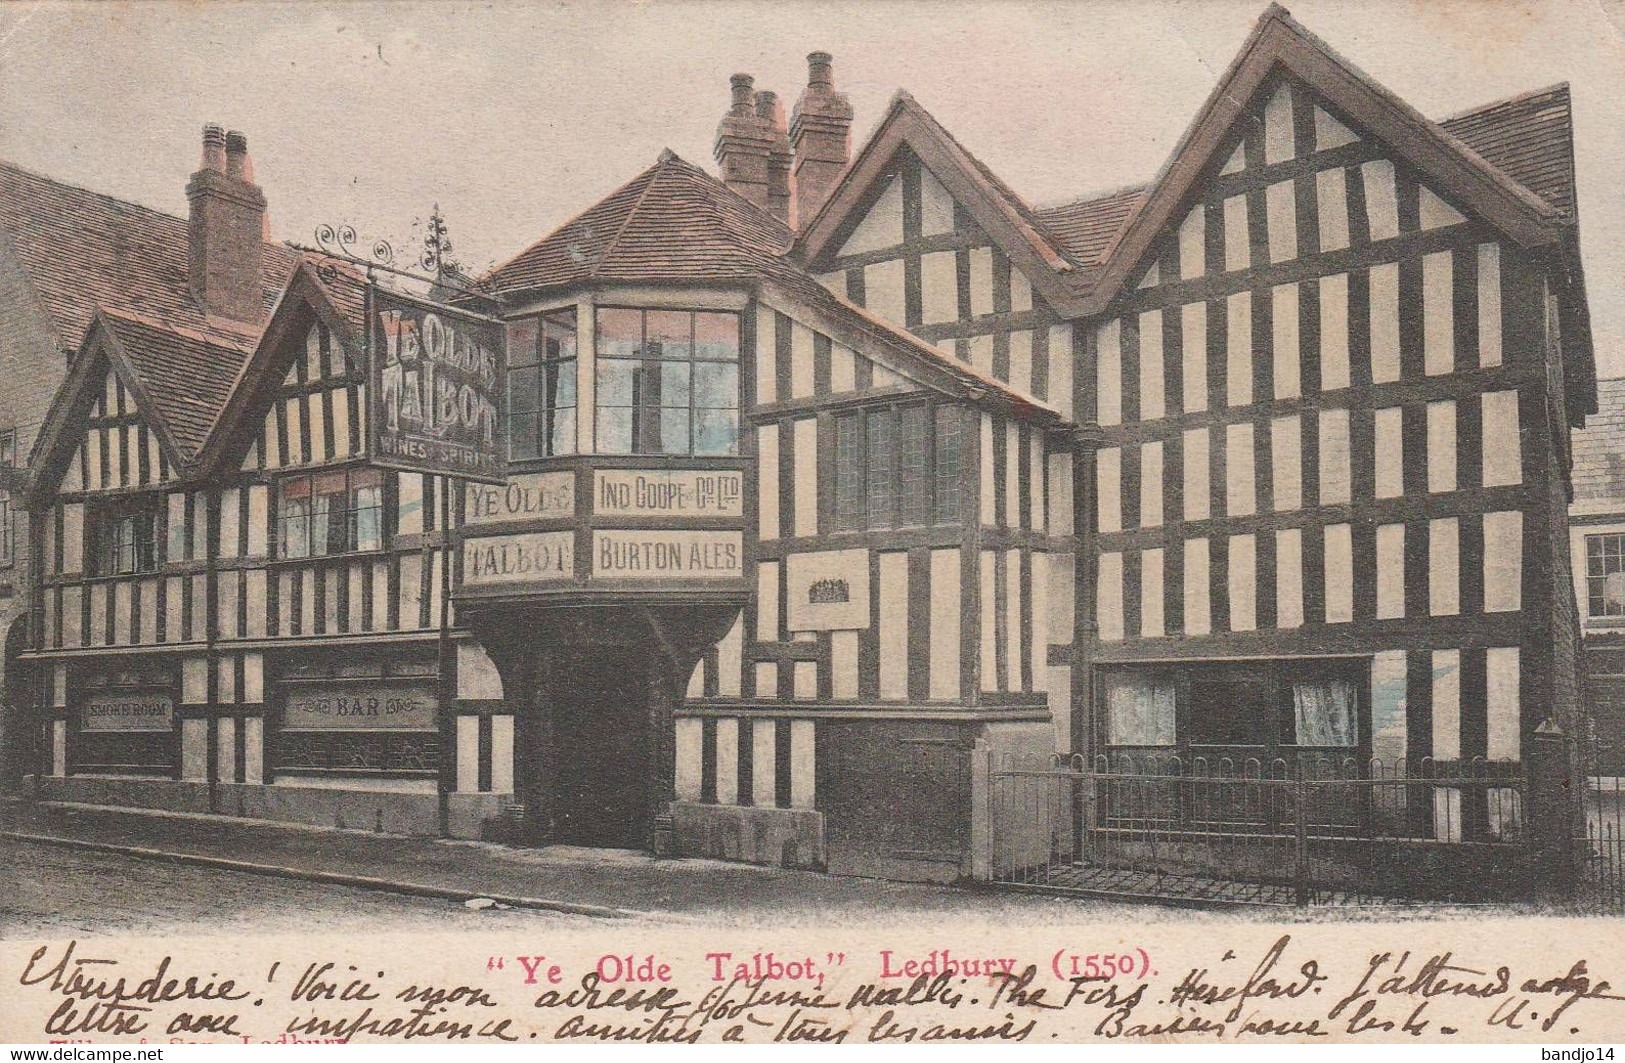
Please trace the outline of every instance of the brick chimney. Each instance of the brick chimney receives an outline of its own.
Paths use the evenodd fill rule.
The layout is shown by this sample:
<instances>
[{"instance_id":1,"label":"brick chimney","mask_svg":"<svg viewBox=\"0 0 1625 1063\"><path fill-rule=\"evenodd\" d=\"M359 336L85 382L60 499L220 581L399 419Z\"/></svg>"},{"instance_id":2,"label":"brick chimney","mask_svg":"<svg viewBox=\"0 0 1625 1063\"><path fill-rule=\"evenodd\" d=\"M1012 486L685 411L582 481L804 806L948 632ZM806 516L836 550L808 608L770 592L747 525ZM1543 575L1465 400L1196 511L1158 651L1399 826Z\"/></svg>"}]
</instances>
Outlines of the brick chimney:
<instances>
[{"instance_id":1,"label":"brick chimney","mask_svg":"<svg viewBox=\"0 0 1625 1063\"><path fill-rule=\"evenodd\" d=\"M731 77L731 106L718 125L714 150L724 184L763 208L769 207L770 167L774 138L771 122L759 115L753 90L754 78L748 74L736 74Z\"/></svg>"},{"instance_id":2,"label":"brick chimney","mask_svg":"<svg viewBox=\"0 0 1625 1063\"><path fill-rule=\"evenodd\" d=\"M207 313L247 323L259 323L264 318L262 249L266 223L266 199L255 184L245 136L238 132L224 133L217 124L204 126L202 159L199 170L192 175L186 191L190 205L188 260L189 283Z\"/></svg>"},{"instance_id":3,"label":"brick chimney","mask_svg":"<svg viewBox=\"0 0 1625 1063\"><path fill-rule=\"evenodd\" d=\"M795 106L790 127L794 156L794 181L796 200L795 229L805 229L827 200L848 163L853 109L846 95L834 91L832 55L819 51L808 55L808 84Z\"/></svg>"},{"instance_id":4,"label":"brick chimney","mask_svg":"<svg viewBox=\"0 0 1625 1063\"><path fill-rule=\"evenodd\" d=\"M791 183L792 152L783 110L775 93L764 90L755 93L756 115L766 123L771 137L769 151L767 173L767 206L769 211L782 222L789 224L792 194Z\"/></svg>"}]
</instances>

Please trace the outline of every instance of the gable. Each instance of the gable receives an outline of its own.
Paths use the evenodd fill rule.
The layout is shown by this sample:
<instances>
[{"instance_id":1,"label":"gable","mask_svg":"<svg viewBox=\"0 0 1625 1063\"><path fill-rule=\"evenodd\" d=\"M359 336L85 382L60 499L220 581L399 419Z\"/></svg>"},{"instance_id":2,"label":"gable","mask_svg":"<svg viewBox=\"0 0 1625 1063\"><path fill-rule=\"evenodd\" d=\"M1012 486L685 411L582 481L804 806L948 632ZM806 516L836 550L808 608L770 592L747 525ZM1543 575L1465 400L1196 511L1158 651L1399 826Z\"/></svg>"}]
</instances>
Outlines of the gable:
<instances>
[{"instance_id":1,"label":"gable","mask_svg":"<svg viewBox=\"0 0 1625 1063\"><path fill-rule=\"evenodd\" d=\"M1567 237L1573 219L1514 180L1336 54L1277 6L1272 4L1179 143L1146 202L1121 234L1098 284L1082 299L1081 313L1098 313L1144 270L1149 249L1188 207L1196 187L1216 177L1228 179L1256 166L1290 167L1308 141L1323 151L1358 150L1361 144L1380 144L1382 160L1388 166L1401 165L1458 212L1467 211L1506 238L1525 247L1549 246ZM1275 96L1283 77L1312 91L1320 114ZM1383 165L1372 170L1380 195L1384 182Z\"/></svg>"},{"instance_id":2,"label":"gable","mask_svg":"<svg viewBox=\"0 0 1625 1063\"><path fill-rule=\"evenodd\" d=\"M96 364L95 371L85 374L77 432L61 466L60 492L66 493L110 491L165 485L178 478L169 453L162 443L150 417L144 412L134 390L126 385L105 348L88 355Z\"/></svg>"},{"instance_id":3,"label":"gable","mask_svg":"<svg viewBox=\"0 0 1625 1063\"><path fill-rule=\"evenodd\" d=\"M1265 84L1234 122L1216 157L1223 160L1195 184L1147 254L1125 273L1138 291L1247 270L1291 270L1294 262L1326 255L1345 255L1362 248L1380 257L1387 242L1472 223L1487 240L1492 227L1452 195L1440 192L1375 135L1361 129L1315 90L1290 75L1280 73Z\"/></svg>"},{"instance_id":4,"label":"gable","mask_svg":"<svg viewBox=\"0 0 1625 1063\"><path fill-rule=\"evenodd\" d=\"M345 461L365 454L367 445L365 360L363 354L312 310L298 315L299 328L285 330L286 339L267 361L262 372L278 384L258 390L258 402L243 409L240 468L247 471L270 470Z\"/></svg>"}]
</instances>

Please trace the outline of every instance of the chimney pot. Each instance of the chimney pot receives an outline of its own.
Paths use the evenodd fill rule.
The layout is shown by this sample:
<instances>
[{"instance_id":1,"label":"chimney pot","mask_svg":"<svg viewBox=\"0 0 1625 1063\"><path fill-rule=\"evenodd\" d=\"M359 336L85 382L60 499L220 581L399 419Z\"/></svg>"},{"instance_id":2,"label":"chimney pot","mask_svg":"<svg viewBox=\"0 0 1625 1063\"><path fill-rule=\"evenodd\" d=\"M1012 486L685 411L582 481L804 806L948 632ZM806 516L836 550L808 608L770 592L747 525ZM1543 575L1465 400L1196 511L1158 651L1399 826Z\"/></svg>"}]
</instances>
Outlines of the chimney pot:
<instances>
[{"instance_id":1,"label":"chimney pot","mask_svg":"<svg viewBox=\"0 0 1625 1063\"><path fill-rule=\"evenodd\" d=\"M752 91L754 80L752 74L738 73L731 76L730 81L732 102L731 111L737 115L745 115L750 113L752 100Z\"/></svg>"},{"instance_id":2,"label":"chimney pot","mask_svg":"<svg viewBox=\"0 0 1625 1063\"><path fill-rule=\"evenodd\" d=\"M202 156L199 170L211 170L223 173L226 169L225 135L221 126L213 123L203 125L202 138Z\"/></svg>"},{"instance_id":3,"label":"chimney pot","mask_svg":"<svg viewBox=\"0 0 1625 1063\"><path fill-rule=\"evenodd\" d=\"M794 228L804 229L829 198L847 165L850 153L850 130L854 112L847 96L834 90L831 54L822 50L808 54L808 83L796 104L790 123L789 133L793 148Z\"/></svg>"},{"instance_id":4,"label":"chimney pot","mask_svg":"<svg viewBox=\"0 0 1625 1063\"><path fill-rule=\"evenodd\" d=\"M235 131L225 133L224 146L227 174L241 180L252 181L252 177L247 168L247 139L243 133Z\"/></svg>"},{"instance_id":5,"label":"chimney pot","mask_svg":"<svg viewBox=\"0 0 1625 1063\"><path fill-rule=\"evenodd\" d=\"M808 66L808 86L814 88L833 89L832 54L822 51L814 51L807 56Z\"/></svg>"},{"instance_id":6,"label":"chimney pot","mask_svg":"<svg viewBox=\"0 0 1625 1063\"><path fill-rule=\"evenodd\" d=\"M773 122L776 116L777 106L777 94L768 90L762 90L755 93L755 104L757 117Z\"/></svg>"}]
</instances>

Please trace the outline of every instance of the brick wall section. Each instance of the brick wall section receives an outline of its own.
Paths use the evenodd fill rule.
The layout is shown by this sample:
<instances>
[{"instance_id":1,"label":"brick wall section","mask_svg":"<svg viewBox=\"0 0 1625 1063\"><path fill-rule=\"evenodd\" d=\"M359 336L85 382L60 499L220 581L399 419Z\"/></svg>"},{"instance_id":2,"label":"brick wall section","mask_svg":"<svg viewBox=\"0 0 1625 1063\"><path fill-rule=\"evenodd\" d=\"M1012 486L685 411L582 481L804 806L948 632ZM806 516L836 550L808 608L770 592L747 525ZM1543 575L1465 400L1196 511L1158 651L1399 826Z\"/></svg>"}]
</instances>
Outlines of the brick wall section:
<instances>
[{"instance_id":1,"label":"brick wall section","mask_svg":"<svg viewBox=\"0 0 1625 1063\"><path fill-rule=\"evenodd\" d=\"M0 234L0 381L0 429L17 429L18 461L25 461L43 418L66 372L66 358L58 347L54 331L27 278L12 253L4 234ZM16 565L0 571L0 646L14 623L28 612L31 594L27 579L29 538L26 518L19 513L16 525ZM29 742L18 730L12 687L19 677L7 675L4 655L0 653L0 793L15 786Z\"/></svg>"}]
</instances>

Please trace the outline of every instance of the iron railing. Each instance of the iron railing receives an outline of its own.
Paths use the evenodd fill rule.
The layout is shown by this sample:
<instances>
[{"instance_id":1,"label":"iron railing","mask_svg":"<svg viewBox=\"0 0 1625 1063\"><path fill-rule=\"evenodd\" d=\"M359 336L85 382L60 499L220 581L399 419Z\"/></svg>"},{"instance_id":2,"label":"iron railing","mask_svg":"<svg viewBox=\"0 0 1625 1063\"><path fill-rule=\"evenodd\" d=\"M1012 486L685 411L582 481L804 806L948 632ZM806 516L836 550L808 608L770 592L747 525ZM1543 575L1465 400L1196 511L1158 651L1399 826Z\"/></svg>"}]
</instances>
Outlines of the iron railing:
<instances>
[{"instance_id":1,"label":"iron railing","mask_svg":"<svg viewBox=\"0 0 1625 1063\"><path fill-rule=\"evenodd\" d=\"M1305 749L1272 759L1131 751L1093 758L1002 757L990 770L989 799L993 880L1010 885L1294 904L1347 903L1370 899L1467 898L1520 884L1526 778L1519 763L1482 760L1384 763Z\"/></svg>"}]
</instances>

